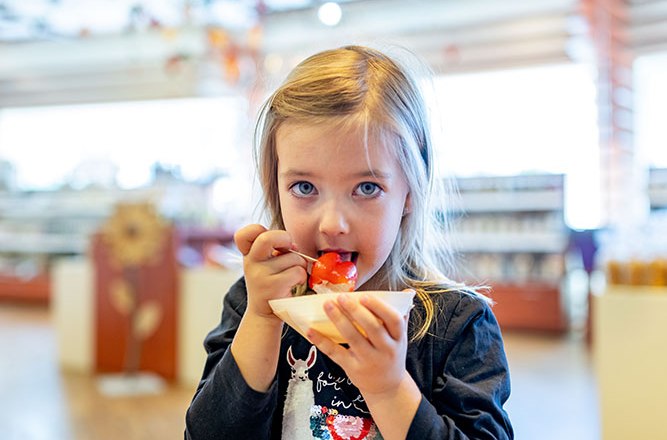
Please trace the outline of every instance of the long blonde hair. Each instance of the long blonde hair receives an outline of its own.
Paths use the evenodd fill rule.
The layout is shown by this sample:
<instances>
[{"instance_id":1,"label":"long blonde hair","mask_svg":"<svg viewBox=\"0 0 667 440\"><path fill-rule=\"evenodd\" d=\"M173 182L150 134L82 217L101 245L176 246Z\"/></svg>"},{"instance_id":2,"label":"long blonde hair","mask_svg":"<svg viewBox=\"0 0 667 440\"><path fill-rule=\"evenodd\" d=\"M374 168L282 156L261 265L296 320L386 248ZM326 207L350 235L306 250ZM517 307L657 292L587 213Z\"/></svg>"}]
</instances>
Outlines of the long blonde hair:
<instances>
[{"instance_id":1,"label":"long blonde hair","mask_svg":"<svg viewBox=\"0 0 667 440\"><path fill-rule=\"evenodd\" d=\"M295 67L283 83L266 101L261 108L255 132L255 152L264 198L264 202L273 228L284 229L277 185L277 157L275 139L277 129L287 120L308 123L360 124L366 134L366 142L370 138L377 140L382 144L396 147L390 149L402 166L410 191L410 211L403 217L395 245L380 272L390 289L399 290L407 287L415 290L424 312L411 338L419 339L427 333L436 313L433 293L458 289L462 286L451 281L444 273L452 273L454 267L451 249L447 242L449 229L447 211L442 207L435 206L433 202L445 202L449 198L435 193L439 188L434 184L433 153L427 109L418 84L406 67L378 50L360 46L348 46L318 53L306 59Z\"/></svg>"}]
</instances>

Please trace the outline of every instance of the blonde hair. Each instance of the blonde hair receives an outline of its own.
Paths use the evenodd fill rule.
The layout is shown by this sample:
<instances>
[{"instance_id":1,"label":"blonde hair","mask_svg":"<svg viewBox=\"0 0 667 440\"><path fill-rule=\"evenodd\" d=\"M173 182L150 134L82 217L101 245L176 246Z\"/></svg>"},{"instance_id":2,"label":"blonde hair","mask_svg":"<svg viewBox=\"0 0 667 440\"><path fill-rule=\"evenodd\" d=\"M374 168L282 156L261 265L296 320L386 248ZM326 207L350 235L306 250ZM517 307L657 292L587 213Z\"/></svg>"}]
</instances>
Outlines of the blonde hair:
<instances>
[{"instance_id":1,"label":"blonde hair","mask_svg":"<svg viewBox=\"0 0 667 440\"><path fill-rule=\"evenodd\" d=\"M366 143L370 137L387 146L402 166L410 191L410 210L403 217L396 242L380 273L391 290L410 288L415 290L423 309L412 338L419 339L427 333L437 310L433 297L434 293L458 289L462 286L451 281L444 273L454 269L452 252L447 242L449 229L446 211L433 205L434 200L442 202L448 199L434 194L438 188L434 185L433 166L433 153L427 109L418 84L406 67L378 50L360 46L348 46L314 54L296 66L283 83L262 105L255 132L255 152L264 199L272 227L284 229L277 185L277 157L275 139L278 128L286 121L317 124L324 123L362 126L366 135Z\"/></svg>"}]
</instances>

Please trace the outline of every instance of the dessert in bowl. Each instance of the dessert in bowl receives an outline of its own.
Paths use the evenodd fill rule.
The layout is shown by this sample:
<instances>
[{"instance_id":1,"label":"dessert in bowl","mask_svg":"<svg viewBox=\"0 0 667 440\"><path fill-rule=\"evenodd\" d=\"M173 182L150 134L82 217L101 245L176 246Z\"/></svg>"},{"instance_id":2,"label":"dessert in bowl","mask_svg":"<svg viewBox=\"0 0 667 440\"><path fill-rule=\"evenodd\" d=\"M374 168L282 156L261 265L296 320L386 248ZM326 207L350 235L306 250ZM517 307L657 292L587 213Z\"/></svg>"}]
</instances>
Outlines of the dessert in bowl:
<instances>
[{"instance_id":1,"label":"dessert in bowl","mask_svg":"<svg viewBox=\"0 0 667 440\"><path fill-rule=\"evenodd\" d=\"M324 303L329 300L335 301L339 292L326 292L314 294L270 300L269 303L275 315L281 319L305 337L310 327L338 343L345 343L346 341L324 311ZM414 292L410 291L362 291L348 294L348 298L355 300L362 295L368 295L376 297L384 301L402 315L407 315L412 307Z\"/></svg>"},{"instance_id":2,"label":"dessert in bowl","mask_svg":"<svg viewBox=\"0 0 667 440\"><path fill-rule=\"evenodd\" d=\"M327 252L321 255L317 259L293 250L288 250L301 256L311 263L309 274L308 283L302 286L295 286L293 292L296 296L285 298L270 300L269 304L275 314L307 339L307 331L311 328L328 337L339 344L346 342L334 324L328 317L324 310L324 304L330 300L335 301L338 294L353 292L357 281L357 270L354 262L342 259L340 254L333 252ZM350 299L358 301L359 295L368 295L376 297L385 302L392 307L402 315L406 315L412 306L412 302L414 295L413 291L402 292L390 291L365 291L348 295Z\"/></svg>"}]
</instances>

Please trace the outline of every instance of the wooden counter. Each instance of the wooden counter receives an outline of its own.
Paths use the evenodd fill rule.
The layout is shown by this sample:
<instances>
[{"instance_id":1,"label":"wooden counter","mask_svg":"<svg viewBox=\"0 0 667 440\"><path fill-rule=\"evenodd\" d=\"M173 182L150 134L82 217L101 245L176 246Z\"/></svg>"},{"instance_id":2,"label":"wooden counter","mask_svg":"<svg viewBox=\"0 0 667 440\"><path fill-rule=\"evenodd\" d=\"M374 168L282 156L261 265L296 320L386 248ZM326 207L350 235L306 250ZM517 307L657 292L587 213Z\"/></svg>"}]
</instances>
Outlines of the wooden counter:
<instances>
[{"instance_id":1,"label":"wooden counter","mask_svg":"<svg viewBox=\"0 0 667 440\"><path fill-rule=\"evenodd\" d=\"M593 297L593 346L600 398L601 431L603 440L648 439L667 439L667 425L664 420L667 403L667 288L619 286L608 289L603 295Z\"/></svg>"}]
</instances>

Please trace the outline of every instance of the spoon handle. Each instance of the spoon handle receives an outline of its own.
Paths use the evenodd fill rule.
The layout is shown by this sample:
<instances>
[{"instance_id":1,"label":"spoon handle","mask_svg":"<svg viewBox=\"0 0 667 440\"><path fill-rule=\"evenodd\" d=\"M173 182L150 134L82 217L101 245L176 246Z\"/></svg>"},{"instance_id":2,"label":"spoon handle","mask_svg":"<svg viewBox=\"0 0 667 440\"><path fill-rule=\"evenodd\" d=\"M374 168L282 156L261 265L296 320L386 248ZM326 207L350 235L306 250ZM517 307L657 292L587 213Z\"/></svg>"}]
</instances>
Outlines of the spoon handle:
<instances>
[{"instance_id":1,"label":"spoon handle","mask_svg":"<svg viewBox=\"0 0 667 440\"><path fill-rule=\"evenodd\" d=\"M319 261L317 259L292 249L287 249L287 251L288 251L295 254L300 256L308 261L315 263Z\"/></svg>"}]
</instances>

